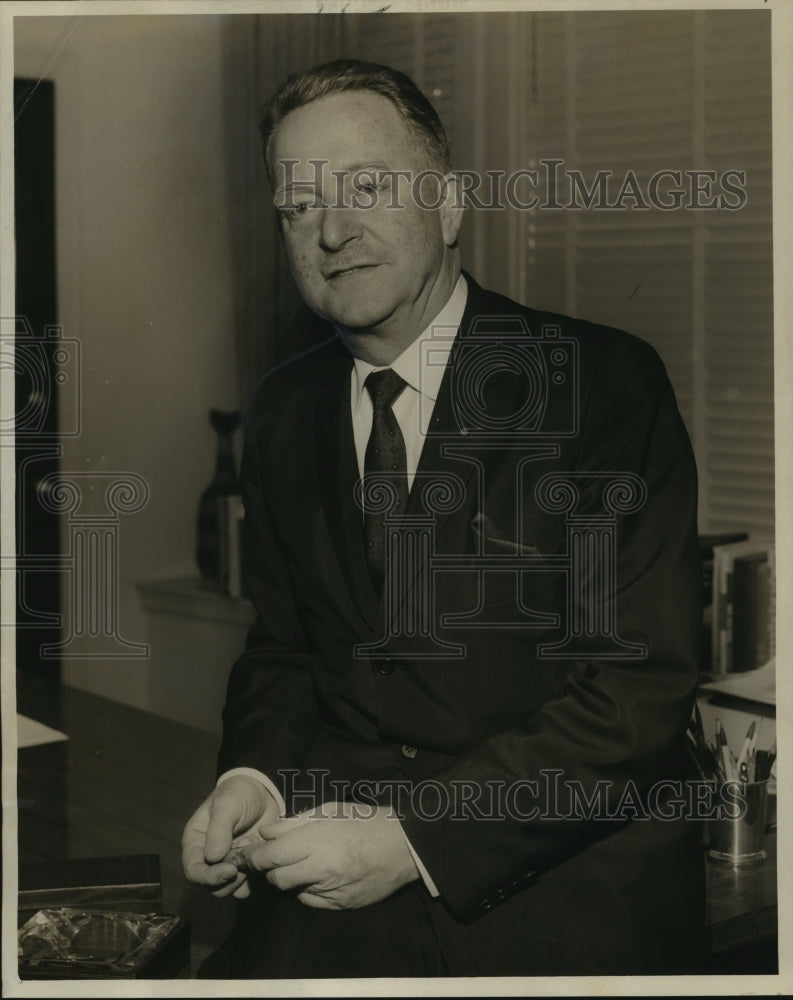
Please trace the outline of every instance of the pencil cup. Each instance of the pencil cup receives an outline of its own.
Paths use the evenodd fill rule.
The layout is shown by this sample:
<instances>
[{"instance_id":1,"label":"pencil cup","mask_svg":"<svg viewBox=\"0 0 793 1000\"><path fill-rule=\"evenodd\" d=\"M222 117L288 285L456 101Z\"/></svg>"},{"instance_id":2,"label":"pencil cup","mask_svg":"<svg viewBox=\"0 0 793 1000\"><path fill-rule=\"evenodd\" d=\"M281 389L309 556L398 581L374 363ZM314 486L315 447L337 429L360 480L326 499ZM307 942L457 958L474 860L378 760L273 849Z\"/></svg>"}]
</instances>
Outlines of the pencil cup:
<instances>
[{"instance_id":1,"label":"pencil cup","mask_svg":"<svg viewBox=\"0 0 793 1000\"><path fill-rule=\"evenodd\" d=\"M764 847L768 797L768 780L758 782L749 782L735 787L740 790L738 795L726 796L722 801L735 802L735 807L729 811L740 811L742 815L731 818L725 816L708 822L709 841L708 855L712 861L730 865L735 868L746 868L762 864L767 857Z\"/></svg>"}]
</instances>

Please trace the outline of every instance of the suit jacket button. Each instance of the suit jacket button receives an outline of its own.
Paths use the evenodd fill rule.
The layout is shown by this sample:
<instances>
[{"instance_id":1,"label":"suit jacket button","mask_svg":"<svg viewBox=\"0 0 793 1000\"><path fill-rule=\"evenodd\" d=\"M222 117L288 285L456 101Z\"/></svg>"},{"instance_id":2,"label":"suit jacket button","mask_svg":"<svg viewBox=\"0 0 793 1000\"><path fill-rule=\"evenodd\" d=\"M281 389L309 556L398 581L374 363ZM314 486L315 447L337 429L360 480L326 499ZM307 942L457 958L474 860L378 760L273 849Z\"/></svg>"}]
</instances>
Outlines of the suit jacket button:
<instances>
[{"instance_id":1,"label":"suit jacket button","mask_svg":"<svg viewBox=\"0 0 793 1000\"><path fill-rule=\"evenodd\" d=\"M383 675L388 675L393 673L395 669L393 661L387 658L377 663L377 668L378 672Z\"/></svg>"},{"instance_id":2,"label":"suit jacket button","mask_svg":"<svg viewBox=\"0 0 793 1000\"><path fill-rule=\"evenodd\" d=\"M406 745L402 745L401 751L404 756L409 759L415 758L418 752L417 748L410 746Z\"/></svg>"},{"instance_id":3,"label":"suit jacket button","mask_svg":"<svg viewBox=\"0 0 793 1000\"><path fill-rule=\"evenodd\" d=\"M489 899L484 899L480 904L481 911L488 912L493 909L494 905L493 901Z\"/></svg>"}]
</instances>

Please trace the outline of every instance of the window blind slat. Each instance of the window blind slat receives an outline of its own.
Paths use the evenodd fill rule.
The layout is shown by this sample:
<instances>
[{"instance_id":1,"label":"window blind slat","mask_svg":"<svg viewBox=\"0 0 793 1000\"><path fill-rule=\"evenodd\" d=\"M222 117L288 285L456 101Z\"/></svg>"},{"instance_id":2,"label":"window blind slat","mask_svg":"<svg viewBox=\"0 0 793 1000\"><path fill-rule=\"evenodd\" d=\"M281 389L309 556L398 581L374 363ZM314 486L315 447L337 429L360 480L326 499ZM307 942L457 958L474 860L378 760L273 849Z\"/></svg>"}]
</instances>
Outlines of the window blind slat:
<instances>
[{"instance_id":1,"label":"window blind slat","mask_svg":"<svg viewBox=\"0 0 793 1000\"><path fill-rule=\"evenodd\" d=\"M546 287L546 307L573 307L575 314L628 329L653 343L668 367L683 415L694 436L704 495L701 531L742 528L773 530L773 362L770 119L770 18L757 11L642 12L582 14L555 21L541 39L552 38L552 69L564 86L540 88L534 154L564 159L564 166L580 170L591 187L597 170L612 170L610 193L614 198L628 169L634 172L642 186L657 169L744 170L745 200L738 211L617 211L539 212L534 223L538 252L534 272ZM567 277L547 285L549 271L564 260ZM539 76L550 80L550 65ZM694 87L700 80L703 101ZM541 265L544 247L550 260ZM548 302L555 294L565 301Z\"/></svg>"}]
</instances>

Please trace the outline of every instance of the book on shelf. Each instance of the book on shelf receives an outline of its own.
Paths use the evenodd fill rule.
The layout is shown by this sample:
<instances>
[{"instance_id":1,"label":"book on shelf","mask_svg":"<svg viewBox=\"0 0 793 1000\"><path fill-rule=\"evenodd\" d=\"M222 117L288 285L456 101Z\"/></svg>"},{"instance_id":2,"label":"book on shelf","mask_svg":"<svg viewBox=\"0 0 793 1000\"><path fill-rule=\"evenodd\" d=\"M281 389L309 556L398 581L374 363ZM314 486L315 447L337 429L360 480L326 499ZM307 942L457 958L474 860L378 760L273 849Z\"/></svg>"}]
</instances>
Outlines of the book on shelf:
<instances>
[{"instance_id":1,"label":"book on shelf","mask_svg":"<svg viewBox=\"0 0 793 1000\"><path fill-rule=\"evenodd\" d=\"M736 557L733 566L732 597L732 653L731 670L738 671L756 669L770 658L769 617L768 613L770 596L768 552L759 551Z\"/></svg>"},{"instance_id":2,"label":"book on shelf","mask_svg":"<svg viewBox=\"0 0 793 1000\"><path fill-rule=\"evenodd\" d=\"M747 539L743 541L713 546L713 559L711 622L711 668L713 673L721 674L754 669L766 662L773 653L773 542Z\"/></svg>"},{"instance_id":3,"label":"book on shelf","mask_svg":"<svg viewBox=\"0 0 793 1000\"><path fill-rule=\"evenodd\" d=\"M748 532L729 532L731 533L705 534L699 536L700 557L702 577L702 599L705 612L705 625L707 629L707 634L703 636L707 650L707 655L704 662L710 662L710 624L713 593L713 555L714 547L747 540L749 536Z\"/></svg>"}]
</instances>

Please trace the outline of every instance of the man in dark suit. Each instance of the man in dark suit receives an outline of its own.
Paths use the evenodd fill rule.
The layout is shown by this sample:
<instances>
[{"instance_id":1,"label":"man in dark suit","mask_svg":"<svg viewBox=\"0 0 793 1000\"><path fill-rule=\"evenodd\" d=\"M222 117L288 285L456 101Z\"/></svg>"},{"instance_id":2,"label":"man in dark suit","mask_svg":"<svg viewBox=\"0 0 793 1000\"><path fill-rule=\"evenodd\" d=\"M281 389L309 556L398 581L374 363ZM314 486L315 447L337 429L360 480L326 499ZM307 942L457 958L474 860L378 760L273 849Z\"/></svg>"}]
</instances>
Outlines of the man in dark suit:
<instances>
[{"instance_id":1,"label":"man in dark suit","mask_svg":"<svg viewBox=\"0 0 793 1000\"><path fill-rule=\"evenodd\" d=\"M684 734L696 684L700 618L695 468L664 366L649 346L625 333L528 309L482 289L461 268L457 236L463 212L443 130L432 107L408 79L384 67L342 60L298 74L281 87L263 117L266 164L294 277L308 304L329 323L329 340L263 379L248 414L242 478L246 508L248 584L258 616L229 681L217 786L184 829L184 866L190 880L243 900L240 927L201 973L213 977L512 975L687 972L696 969L703 925L704 882L700 830L686 803Z\"/></svg>"}]
</instances>

